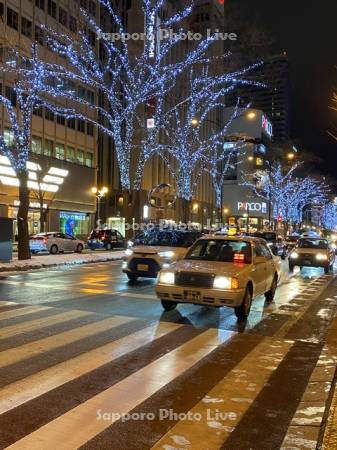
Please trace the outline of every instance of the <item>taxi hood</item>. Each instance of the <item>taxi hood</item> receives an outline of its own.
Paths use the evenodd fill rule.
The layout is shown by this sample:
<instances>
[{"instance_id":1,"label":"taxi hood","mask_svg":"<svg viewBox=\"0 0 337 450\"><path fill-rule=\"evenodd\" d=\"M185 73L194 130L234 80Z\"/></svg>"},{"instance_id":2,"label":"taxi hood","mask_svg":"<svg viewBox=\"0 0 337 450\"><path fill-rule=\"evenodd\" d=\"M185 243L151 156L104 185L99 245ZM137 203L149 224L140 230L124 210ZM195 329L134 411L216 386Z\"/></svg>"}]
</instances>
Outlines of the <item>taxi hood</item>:
<instances>
[{"instance_id":1,"label":"taxi hood","mask_svg":"<svg viewBox=\"0 0 337 450\"><path fill-rule=\"evenodd\" d=\"M294 248L293 251L300 254L319 254L317 253L327 254L329 251L329 249L312 248L308 248L298 247L296 248Z\"/></svg>"},{"instance_id":2,"label":"taxi hood","mask_svg":"<svg viewBox=\"0 0 337 450\"><path fill-rule=\"evenodd\" d=\"M244 264L228 262L211 261L197 260L182 260L177 262L169 267L175 271L184 271L191 272L206 273L227 276L236 276L246 268L250 266L249 264Z\"/></svg>"},{"instance_id":3,"label":"taxi hood","mask_svg":"<svg viewBox=\"0 0 337 450\"><path fill-rule=\"evenodd\" d=\"M180 247L160 246L152 246L138 245L140 246L135 246L130 249L135 253L142 254L147 254L152 255L160 253L158 252L172 251L175 253L179 253L179 254L187 252L188 248Z\"/></svg>"}]
</instances>

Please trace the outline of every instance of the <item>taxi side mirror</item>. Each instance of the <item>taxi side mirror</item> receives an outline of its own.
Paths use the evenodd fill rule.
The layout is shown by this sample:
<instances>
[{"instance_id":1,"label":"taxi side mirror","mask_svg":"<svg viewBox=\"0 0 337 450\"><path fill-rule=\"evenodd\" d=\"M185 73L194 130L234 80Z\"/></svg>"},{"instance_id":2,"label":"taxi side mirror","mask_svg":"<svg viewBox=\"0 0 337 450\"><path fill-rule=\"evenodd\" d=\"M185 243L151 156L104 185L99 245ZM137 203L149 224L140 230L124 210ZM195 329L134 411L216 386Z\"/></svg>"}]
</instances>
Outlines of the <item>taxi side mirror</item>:
<instances>
[{"instance_id":1,"label":"taxi side mirror","mask_svg":"<svg viewBox=\"0 0 337 450\"><path fill-rule=\"evenodd\" d=\"M263 256L256 256L255 259L255 264L261 264L266 262L267 261L265 257Z\"/></svg>"}]
</instances>

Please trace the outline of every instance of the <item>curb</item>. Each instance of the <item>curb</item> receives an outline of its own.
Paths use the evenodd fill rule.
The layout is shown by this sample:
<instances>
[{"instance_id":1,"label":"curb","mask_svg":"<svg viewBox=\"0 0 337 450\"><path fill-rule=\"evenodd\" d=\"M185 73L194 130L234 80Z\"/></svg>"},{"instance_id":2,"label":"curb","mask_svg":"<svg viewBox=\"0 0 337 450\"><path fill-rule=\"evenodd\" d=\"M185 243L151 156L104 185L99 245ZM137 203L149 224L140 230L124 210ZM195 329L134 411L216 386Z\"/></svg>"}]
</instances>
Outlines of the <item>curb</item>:
<instances>
[{"instance_id":1,"label":"curb","mask_svg":"<svg viewBox=\"0 0 337 450\"><path fill-rule=\"evenodd\" d=\"M20 272L24 272L33 270L37 270L46 268L66 266L90 264L109 262L114 261L118 261L123 259L122 255L121 257L102 258L89 261L84 260L65 262L60 263L42 264L44 263L38 264L34 264L23 266L12 266L8 268L0 268L0 273Z\"/></svg>"}]
</instances>

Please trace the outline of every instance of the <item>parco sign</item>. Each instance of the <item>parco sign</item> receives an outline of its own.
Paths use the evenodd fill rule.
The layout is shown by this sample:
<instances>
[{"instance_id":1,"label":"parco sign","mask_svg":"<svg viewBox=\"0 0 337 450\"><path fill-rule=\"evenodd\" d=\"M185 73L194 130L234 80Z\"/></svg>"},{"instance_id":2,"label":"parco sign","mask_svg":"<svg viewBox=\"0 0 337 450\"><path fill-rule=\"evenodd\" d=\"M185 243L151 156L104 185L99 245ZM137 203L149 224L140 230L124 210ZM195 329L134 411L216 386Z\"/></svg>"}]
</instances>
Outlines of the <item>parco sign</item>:
<instances>
[{"instance_id":1,"label":"parco sign","mask_svg":"<svg viewBox=\"0 0 337 450\"><path fill-rule=\"evenodd\" d=\"M267 213L267 203L263 202L238 202L238 211L253 212Z\"/></svg>"}]
</instances>

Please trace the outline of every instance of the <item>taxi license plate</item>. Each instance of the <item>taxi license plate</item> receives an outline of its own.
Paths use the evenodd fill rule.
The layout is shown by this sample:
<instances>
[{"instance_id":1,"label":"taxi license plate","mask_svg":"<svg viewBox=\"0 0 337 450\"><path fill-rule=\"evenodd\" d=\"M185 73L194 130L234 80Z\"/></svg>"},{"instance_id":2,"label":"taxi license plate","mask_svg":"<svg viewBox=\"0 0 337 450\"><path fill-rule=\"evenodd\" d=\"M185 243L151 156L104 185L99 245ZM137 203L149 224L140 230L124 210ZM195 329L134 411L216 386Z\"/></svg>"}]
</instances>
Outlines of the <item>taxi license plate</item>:
<instances>
[{"instance_id":1,"label":"taxi license plate","mask_svg":"<svg viewBox=\"0 0 337 450\"><path fill-rule=\"evenodd\" d=\"M184 296L186 300L193 301L199 301L200 299L200 292L196 291L184 291Z\"/></svg>"},{"instance_id":2,"label":"taxi license plate","mask_svg":"<svg viewBox=\"0 0 337 450\"><path fill-rule=\"evenodd\" d=\"M137 267L137 271L147 271L149 270L149 266L145 264L138 264Z\"/></svg>"}]
</instances>

